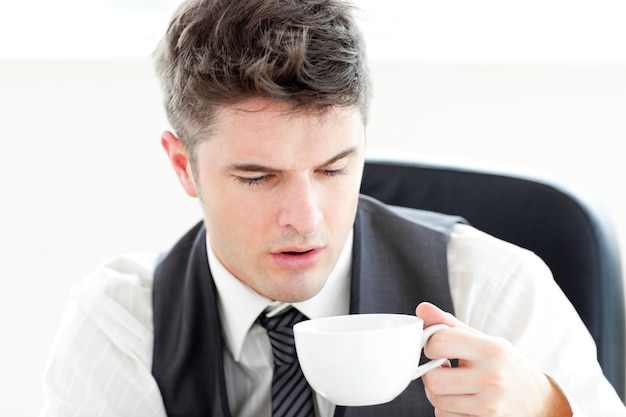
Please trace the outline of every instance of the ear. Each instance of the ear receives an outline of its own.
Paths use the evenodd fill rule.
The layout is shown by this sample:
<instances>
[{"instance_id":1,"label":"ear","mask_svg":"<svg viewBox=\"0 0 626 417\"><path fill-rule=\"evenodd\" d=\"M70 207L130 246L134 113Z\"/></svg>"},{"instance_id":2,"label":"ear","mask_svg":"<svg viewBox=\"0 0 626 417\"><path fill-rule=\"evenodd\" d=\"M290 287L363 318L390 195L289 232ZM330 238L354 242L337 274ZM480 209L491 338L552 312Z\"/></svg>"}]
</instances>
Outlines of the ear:
<instances>
[{"instance_id":1,"label":"ear","mask_svg":"<svg viewBox=\"0 0 626 417\"><path fill-rule=\"evenodd\" d=\"M164 131L161 136L161 143L168 157L178 179L186 193L193 197L199 196L196 190L189 159L183 143L170 131Z\"/></svg>"}]
</instances>

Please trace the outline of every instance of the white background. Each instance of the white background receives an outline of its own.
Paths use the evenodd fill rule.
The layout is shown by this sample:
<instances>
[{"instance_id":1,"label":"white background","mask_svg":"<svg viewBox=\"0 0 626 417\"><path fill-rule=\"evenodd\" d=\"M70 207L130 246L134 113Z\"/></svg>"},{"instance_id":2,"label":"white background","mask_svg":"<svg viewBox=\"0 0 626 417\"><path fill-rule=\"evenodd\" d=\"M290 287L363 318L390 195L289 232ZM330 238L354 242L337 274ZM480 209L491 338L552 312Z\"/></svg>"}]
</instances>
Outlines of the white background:
<instances>
[{"instance_id":1,"label":"white background","mask_svg":"<svg viewBox=\"0 0 626 417\"><path fill-rule=\"evenodd\" d=\"M2 193L0 216L0 416L36 416L42 400L41 375L69 289L98 263L119 252L166 250L185 229L201 218L195 201L187 197L179 187L159 144L160 131L168 127L160 105L160 92L148 57L162 31L174 1L6 1L0 4L0 189ZM369 40L375 90L368 144L371 150L394 150L479 159L489 163L508 163L545 171L587 188L603 200L614 220L622 243L626 234L623 143L626 136L626 10L621 1L541 1L378 1L359 1L364 10L361 19Z\"/></svg>"}]
</instances>

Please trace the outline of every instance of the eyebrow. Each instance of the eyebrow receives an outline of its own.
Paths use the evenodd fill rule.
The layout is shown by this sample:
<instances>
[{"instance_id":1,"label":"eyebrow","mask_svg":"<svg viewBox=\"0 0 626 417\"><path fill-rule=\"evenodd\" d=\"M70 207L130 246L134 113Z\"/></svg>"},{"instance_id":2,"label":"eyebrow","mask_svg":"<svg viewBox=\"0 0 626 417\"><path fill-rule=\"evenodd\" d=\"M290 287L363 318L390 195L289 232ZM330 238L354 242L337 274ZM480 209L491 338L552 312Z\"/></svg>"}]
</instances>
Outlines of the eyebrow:
<instances>
[{"instance_id":1,"label":"eyebrow","mask_svg":"<svg viewBox=\"0 0 626 417\"><path fill-rule=\"evenodd\" d=\"M258 164L251 163L249 164L235 164L237 163L226 166L226 170L230 171L247 172L263 172L272 173L279 172L282 170ZM337 161L353 155L357 153L358 147L355 146L347 149L337 154L318 166L319 167L330 165Z\"/></svg>"}]
</instances>

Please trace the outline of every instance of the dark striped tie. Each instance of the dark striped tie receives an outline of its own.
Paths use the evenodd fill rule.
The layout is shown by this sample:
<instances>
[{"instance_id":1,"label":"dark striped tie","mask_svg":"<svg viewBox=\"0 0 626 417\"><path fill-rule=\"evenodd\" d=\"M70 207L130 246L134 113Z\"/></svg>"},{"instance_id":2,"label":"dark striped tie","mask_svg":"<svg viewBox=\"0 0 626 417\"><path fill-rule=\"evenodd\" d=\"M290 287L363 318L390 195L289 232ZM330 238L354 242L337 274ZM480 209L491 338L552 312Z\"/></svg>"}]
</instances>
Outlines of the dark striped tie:
<instances>
[{"instance_id":1,"label":"dark striped tie","mask_svg":"<svg viewBox=\"0 0 626 417\"><path fill-rule=\"evenodd\" d=\"M290 308L287 312L268 318L262 314L258 321L267 331L274 355L274 368L272 382L272 417L315 417L314 411L312 391L303 374L297 360L293 331L293 325L308 318L294 308Z\"/></svg>"}]
</instances>

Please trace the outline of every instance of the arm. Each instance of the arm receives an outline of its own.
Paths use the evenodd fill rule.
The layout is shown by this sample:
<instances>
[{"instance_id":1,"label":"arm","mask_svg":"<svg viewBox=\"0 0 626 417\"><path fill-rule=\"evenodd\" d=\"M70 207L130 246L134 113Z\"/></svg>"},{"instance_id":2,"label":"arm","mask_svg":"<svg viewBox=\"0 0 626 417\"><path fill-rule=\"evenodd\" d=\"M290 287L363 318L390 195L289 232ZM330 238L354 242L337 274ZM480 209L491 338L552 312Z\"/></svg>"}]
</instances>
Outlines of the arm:
<instances>
[{"instance_id":1,"label":"arm","mask_svg":"<svg viewBox=\"0 0 626 417\"><path fill-rule=\"evenodd\" d=\"M165 413L158 388L151 374L151 359L152 339L151 334L150 289L143 285L150 282L141 279L142 272L134 263L116 261L116 265L109 265L101 268L73 289L51 351L44 378L44 401L40 417L86 416L93 415L105 416L136 415L155 417L164 417Z\"/></svg>"},{"instance_id":2,"label":"arm","mask_svg":"<svg viewBox=\"0 0 626 417\"><path fill-rule=\"evenodd\" d=\"M470 360L484 372L489 371L483 367L491 363L498 367L493 372L505 369L503 364L489 361L494 359L490 357L484 363L475 357L469 357L464 353L467 347L480 351L493 349L503 355L513 355L514 361L503 377L521 372L542 386L540 396L545 395L546 385L539 377L549 376L550 390L557 388L567 399L575 417L594 416L626 417L626 408L604 376L596 358L595 343L572 305L555 282L548 267L533 253L489 236L466 225L459 225L453 230L448 249L449 280L456 318L432 310L428 307L420 307L418 314L432 314L431 321L454 320L455 325L454 344L456 354L449 357ZM500 394L489 397L489 401L497 401ZM464 373L480 370L466 367ZM533 402L538 398L534 395L526 401ZM536 373L525 373L532 368ZM453 369L448 374L456 375Z\"/></svg>"}]
</instances>

